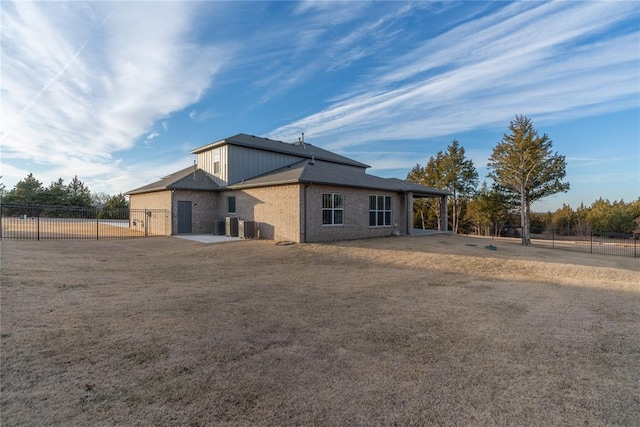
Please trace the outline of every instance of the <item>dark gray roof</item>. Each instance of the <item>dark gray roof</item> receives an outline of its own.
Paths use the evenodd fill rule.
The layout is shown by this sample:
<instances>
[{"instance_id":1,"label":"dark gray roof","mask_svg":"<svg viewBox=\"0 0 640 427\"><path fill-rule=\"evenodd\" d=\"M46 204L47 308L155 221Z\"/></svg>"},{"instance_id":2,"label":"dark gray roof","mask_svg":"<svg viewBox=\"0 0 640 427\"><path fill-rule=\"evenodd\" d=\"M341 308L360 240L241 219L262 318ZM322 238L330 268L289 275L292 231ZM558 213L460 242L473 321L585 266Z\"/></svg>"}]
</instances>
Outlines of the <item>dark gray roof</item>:
<instances>
[{"instance_id":1,"label":"dark gray roof","mask_svg":"<svg viewBox=\"0 0 640 427\"><path fill-rule=\"evenodd\" d=\"M236 145L297 156L302 158L311 159L312 155L316 159L336 163L366 168L371 167L365 164L334 153L308 143L293 144L266 138L258 137L241 133L236 135L195 149L190 152L196 154L207 151L213 148L227 144Z\"/></svg>"},{"instance_id":2,"label":"dark gray roof","mask_svg":"<svg viewBox=\"0 0 640 427\"><path fill-rule=\"evenodd\" d=\"M199 169L195 170L192 166L166 176L160 180L142 187L127 192L128 195L146 193L150 192L175 189L207 191L219 189L219 187L203 170Z\"/></svg>"},{"instance_id":3,"label":"dark gray roof","mask_svg":"<svg viewBox=\"0 0 640 427\"><path fill-rule=\"evenodd\" d=\"M266 174L229 186L232 189L238 189L298 183L309 183L392 191L404 192L410 191L417 195L439 196L450 194L446 191L428 187L395 178L383 178L367 174L363 170L320 160L313 162L304 160Z\"/></svg>"}]
</instances>

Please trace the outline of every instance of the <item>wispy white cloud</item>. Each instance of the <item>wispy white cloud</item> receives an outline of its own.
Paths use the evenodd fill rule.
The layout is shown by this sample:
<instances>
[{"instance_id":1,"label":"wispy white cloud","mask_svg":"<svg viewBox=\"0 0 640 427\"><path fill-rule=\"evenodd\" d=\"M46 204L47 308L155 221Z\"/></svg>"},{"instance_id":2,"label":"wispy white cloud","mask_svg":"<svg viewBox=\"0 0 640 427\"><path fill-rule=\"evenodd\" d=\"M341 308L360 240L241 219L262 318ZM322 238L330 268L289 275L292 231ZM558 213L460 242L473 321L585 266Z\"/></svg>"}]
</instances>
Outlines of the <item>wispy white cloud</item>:
<instances>
[{"instance_id":1,"label":"wispy white cloud","mask_svg":"<svg viewBox=\"0 0 640 427\"><path fill-rule=\"evenodd\" d=\"M18 2L2 4L2 127L1 136L3 161L25 159L48 168L51 174L63 169L66 175L71 171L89 181L102 182L108 175L121 173L114 153L132 148L139 137L145 134L154 122L197 101L208 87L228 53L223 46L194 44L187 33L190 23L196 16L194 8L199 5L190 2L130 3L45 3ZM157 137L163 131L155 130L148 134L147 141ZM159 124L166 134L169 123Z\"/></svg>"},{"instance_id":2,"label":"wispy white cloud","mask_svg":"<svg viewBox=\"0 0 640 427\"><path fill-rule=\"evenodd\" d=\"M307 85L315 85L318 78L322 78L333 72L346 68L363 59L382 55L385 50L392 54L392 47L397 30L390 28L402 18L412 11L425 8L425 4L418 2L385 3L385 14L373 14L378 17L370 22L367 18L377 6L369 2L341 2L308 1L296 3L293 13L294 19L288 19L284 26L278 21L261 24L259 31L248 35L246 41L236 51L236 61L228 72L243 74L258 67L263 71L260 77L253 81L252 85L259 89L256 104L264 104L283 96Z\"/></svg>"},{"instance_id":3,"label":"wispy white cloud","mask_svg":"<svg viewBox=\"0 0 640 427\"><path fill-rule=\"evenodd\" d=\"M153 131L147 135L146 140L149 141L150 141L156 138L161 135L156 131L155 130Z\"/></svg>"},{"instance_id":4,"label":"wispy white cloud","mask_svg":"<svg viewBox=\"0 0 640 427\"><path fill-rule=\"evenodd\" d=\"M591 114L623 110L638 106L640 55L638 51L640 40L638 30L615 36L602 35L614 24L640 18L640 9L631 2L561 2L557 3L520 3L508 4L492 14L458 25L442 35L425 41L423 45L398 58L390 57L387 65L379 69L367 80L354 86L324 110L270 132L270 137L289 140L303 131L316 141L326 141L330 149L344 149L346 144L365 144L383 140L426 138L462 132L470 129L504 124L516 114L534 115L548 121L587 116ZM590 40L595 34L600 36L598 43Z\"/></svg>"}]
</instances>

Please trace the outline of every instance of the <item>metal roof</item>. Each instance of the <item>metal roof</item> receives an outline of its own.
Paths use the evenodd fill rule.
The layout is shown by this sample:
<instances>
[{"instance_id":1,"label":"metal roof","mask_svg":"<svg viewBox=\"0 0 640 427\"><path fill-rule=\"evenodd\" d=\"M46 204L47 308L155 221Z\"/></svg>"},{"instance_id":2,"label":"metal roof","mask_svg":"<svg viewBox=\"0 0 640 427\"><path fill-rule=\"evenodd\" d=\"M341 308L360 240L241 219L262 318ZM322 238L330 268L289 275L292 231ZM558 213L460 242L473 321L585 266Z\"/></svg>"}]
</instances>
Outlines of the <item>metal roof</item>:
<instances>
[{"instance_id":1,"label":"metal roof","mask_svg":"<svg viewBox=\"0 0 640 427\"><path fill-rule=\"evenodd\" d=\"M293 143L294 144L240 133L234 136L217 141L195 149L190 152L194 155L226 144L242 146L257 149L293 155L302 158L309 159L314 158L318 160L364 168L369 168L369 165L356 161L305 142Z\"/></svg>"},{"instance_id":2,"label":"metal roof","mask_svg":"<svg viewBox=\"0 0 640 427\"><path fill-rule=\"evenodd\" d=\"M199 169L194 170L192 166L166 176L158 181L130 191L126 193L128 195L175 189L188 190L207 191L216 190L220 188L203 170Z\"/></svg>"}]
</instances>

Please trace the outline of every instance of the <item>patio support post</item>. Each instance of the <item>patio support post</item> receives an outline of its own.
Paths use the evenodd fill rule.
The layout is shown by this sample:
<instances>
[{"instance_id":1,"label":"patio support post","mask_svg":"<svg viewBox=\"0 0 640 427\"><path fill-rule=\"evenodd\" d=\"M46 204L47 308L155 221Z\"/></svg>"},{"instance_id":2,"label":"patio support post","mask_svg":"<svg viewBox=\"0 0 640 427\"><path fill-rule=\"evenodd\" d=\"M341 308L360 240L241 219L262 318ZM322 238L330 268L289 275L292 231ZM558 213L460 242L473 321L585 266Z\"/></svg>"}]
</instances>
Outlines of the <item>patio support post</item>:
<instances>
[{"instance_id":1,"label":"patio support post","mask_svg":"<svg viewBox=\"0 0 640 427\"><path fill-rule=\"evenodd\" d=\"M440 231L448 231L448 214L447 201L447 197L448 196L445 195L441 196L440 210L441 224L439 230Z\"/></svg>"},{"instance_id":2,"label":"patio support post","mask_svg":"<svg viewBox=\"0 0 640 427\"><path fill-rule=\"evenodd\" d=\"M406 211L406 231L407 235L411 235L413 227L413 205L414 201L413 192L405 192L406 201L405 199Z\"/></svg>"}]
</instances>

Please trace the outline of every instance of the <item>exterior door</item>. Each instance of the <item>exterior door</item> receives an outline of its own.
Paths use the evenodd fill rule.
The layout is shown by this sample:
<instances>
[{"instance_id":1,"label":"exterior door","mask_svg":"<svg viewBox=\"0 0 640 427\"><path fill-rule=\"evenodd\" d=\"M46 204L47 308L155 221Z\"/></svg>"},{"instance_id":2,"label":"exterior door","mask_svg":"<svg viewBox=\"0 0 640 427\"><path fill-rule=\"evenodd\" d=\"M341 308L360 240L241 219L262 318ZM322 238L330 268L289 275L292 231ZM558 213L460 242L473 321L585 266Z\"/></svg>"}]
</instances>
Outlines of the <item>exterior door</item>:
<instances>
[{"instance_id":1,"label":"exterior door","mask_svg":"<svg viewBox=\"0 0 640 427\"><path fill-rule=\"evenodd\" d=\"M192 201L178 201L178 233L192 233Z\"/></svg>"}]
</instances>

